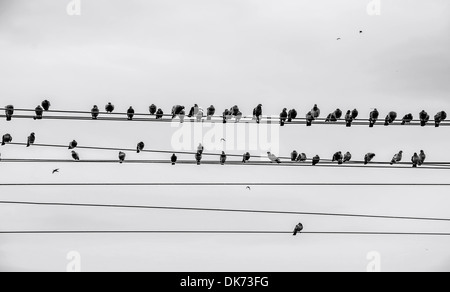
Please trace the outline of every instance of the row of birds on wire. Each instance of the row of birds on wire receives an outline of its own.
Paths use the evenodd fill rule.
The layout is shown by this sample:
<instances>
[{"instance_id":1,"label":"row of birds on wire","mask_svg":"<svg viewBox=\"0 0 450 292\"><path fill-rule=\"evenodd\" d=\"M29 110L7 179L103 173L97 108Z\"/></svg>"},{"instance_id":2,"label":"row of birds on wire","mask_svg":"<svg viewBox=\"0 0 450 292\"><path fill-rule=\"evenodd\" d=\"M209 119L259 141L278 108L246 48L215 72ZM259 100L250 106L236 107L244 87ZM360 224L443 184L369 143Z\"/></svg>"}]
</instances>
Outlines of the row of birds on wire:
<instances>
[{"instance_id":1,"label":"row of birds on wire","mask_svg":"<svg viewBox=\"0 0 450 292\"><path fill-rule=\"evenodd\" d=\"M320 163L321 159L319 155L314 156L312 159L309 159L305 153L298 153L295 149L291 154L291 162L298 162L303 163L311 160L313 167ZM334 154L332 158L332 163L336 162L339 166L352 160L352 154L348 152L344 154L340 151ZM426 154L422 149L419 154L415 152L411 159L413 167L422 166L426 159ZM76 161L80 161L80 156L74 149L78 147L78 142L74 140L69 143L68 148L72 154L72 158ZM197 146L197 151L195 154L195 159L198 165L200 165L203 157L204 147L201 143ZM283 163L280 158L270 152L267 152L267 157L270 162L279 164ZM400 153L395 154L390 163L392 165L402 162L403 158L403 151L398 152ZM367 153L364 158L364 165L369 164L377 155L373 153ZM2 136L2 146L12 142L13 139L10 133ZM31 133L28 138L26 146L29 147L35 143L36 139L35 133ZM136 151L139 155L145 148L145 142L139 142L136 147ZM250 153L246 152L242 158L242 163L248 163L252 157ZM227 161L227 155L223 150L220 159L220 164L225 165ZM119 155L119 162L122 163L126 160L126 153L120 150ZM174 153L170 160L173 165L177 164L178 159L177 155Z\"/></svg>"},{"instance_id":2,"label":"row of birds on wire","mask_svg":"<svg viewBox=\"0 0 450 292\"><path fill-rule=\"evenodd\" d=\"M172 120L178 117L182 124L186 118L195 118L197 122L202 122L206 116L206 120L212 120L216 113L216 108L212 105L205 110L196 104L186 114L186 107L179 105L174 105L170 115L166 115L162 109L153 104L149 108L149 115L155 116L156 120L162 120L164 116L171 116ZM342 110L338 109L328 115L324 120L327 123L334 123L343 119L347 127L351 127L353 122L357 120L360 112L356 109L347 111L345 115ZM224 111L221 117L224 124L233 119L237 123L245 117L237 105L231 108ZM279 116L280 127L299 119L297 110L284 108ZM321 115L321 111L317 104L305 115L306 126L312 126L313 122L319 119ZM44 100L41 105L37 106L34 111L35 115L32 119L39 120L43 119L44 111L50 111L51 104L48 100ZM253 111L252 119L259 124L263 117L263 105L259 104ZM434 115L434 123L435 127L439 127L447 118L447 114L444 110ZM373 127L380 119L380 112L375 108L369 115L369 127ZM431 116L424 110L418 114L421 127L425 126L431 121ZM388 126L394 123L398 118L398 114L391 110L384 119L384 125ZM6 120L11 121L15 113L15 109L13 105L9 105L5 107ZM415 120L413 114L409 113L404 116L401 120L402 125L409 124ZM97 120L101 113L98 106L94 105L90 113L93 120ZM126 115L128 120L133 120L136 114L132 106L127 111ZM108 103L105 107L106 114L112 114L116 108L112 103Z\"/></svg>"}]
</instances>

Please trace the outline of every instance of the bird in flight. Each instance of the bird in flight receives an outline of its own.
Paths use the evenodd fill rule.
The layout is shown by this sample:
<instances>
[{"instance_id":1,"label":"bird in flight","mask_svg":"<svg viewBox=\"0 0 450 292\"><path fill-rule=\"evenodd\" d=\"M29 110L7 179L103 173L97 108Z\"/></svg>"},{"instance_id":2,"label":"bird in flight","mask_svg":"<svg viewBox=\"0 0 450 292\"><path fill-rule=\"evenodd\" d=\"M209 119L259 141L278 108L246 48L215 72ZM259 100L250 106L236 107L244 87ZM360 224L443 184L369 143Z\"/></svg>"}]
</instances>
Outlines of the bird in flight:
<instances>
[{"instance_id":1,"label":"bird in flight","mask_svg":"<svg viewBox=\"0 0 450 292\"><path fill-rule=\"evenodd\" d=\"M247 186L246 189L250 191L251 191L251 187L249 186Z\"/></svg>"},{"instance_id":2,"label":"bird in flight","mask_svg":"<svg viewBox=\"0 0 450 292\"><path fill-rule=\"evenodd\" d=\"M52 174L59 173L59 169L54 169L52 173Z\"/></svg>"},{"instance_id":3,"label":"bird in flight","mask_svg":"<svg viewBox=\"0 0 450 292\"><path fill-rule=\"evenodd\" d=\"M222 142L226 142L226 139L222 138L221 141Z\"/></svg>"}]
</instances>

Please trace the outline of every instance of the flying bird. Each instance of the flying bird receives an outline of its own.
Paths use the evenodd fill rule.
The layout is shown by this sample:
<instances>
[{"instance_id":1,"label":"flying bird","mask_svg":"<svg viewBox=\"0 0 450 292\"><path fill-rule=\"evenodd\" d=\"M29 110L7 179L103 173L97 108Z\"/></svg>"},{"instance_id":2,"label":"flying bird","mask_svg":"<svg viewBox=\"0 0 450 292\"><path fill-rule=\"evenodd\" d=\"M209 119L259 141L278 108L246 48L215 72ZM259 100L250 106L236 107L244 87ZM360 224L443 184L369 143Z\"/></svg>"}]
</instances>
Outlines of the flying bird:
<instances>
[{"instance_id":1,"label":"flying bird","mask_svg":"<svg viewBox=\"0 0 450 292\"><path fill-rule=\"evenodd\" d=\"M344 158L341 151L338 152L333 155L332 162L336 162L337 161L339 165L343 164L343 160Z\"/></svg>"},{"instance_id":2,"label":"flying bird","mask_svg":"<svg viewBox=\"0 0 450 292\"><path fill-rule=\"evenodd\" d=\"M212 118L215 114L216 110L214 106L212 104L207 110L207 120L211 120Z\"/></svg>"},{"instance_id":3,"label":"flying bird","mask_svg":"<svg viewBox=\"0 0 450 292\"><path fill-rule=\"evenodd\" d=\"M254 119L259 125L262 115L262 107L264 107L260 104L253 110L253 115Z\"/></svg>"},{"instance_id":4,"label":"flying bird","mask_svg":"<svg viewBox=\"0 0 450 292\"><path fill-rule=\"evenodd\" d=\"M251 187L249 186L247 186L246 189L247 190L251 191Z\"/></svg>"},{"instance_id":5,"label":"flying bird","mask_svg":"<svg viewBox=\"0 0 450 292\"><path fill-rule=\"evenodd\" d=\"M249 162L250 158L251 160L251 156L249 152L248 152L244 154L243 157L242 163L246 163Z\"/></svg>"},{"instance_id":6,"label":"flying bird","mask_svg":"<svg viewBox=\"0 0 450 292\"><path fill-rule=\"evenodd\" d=\"M317 155L313 158L312 163L312 165L315 166L320 163L320 157L321 156Z\"/></svg>"},{"instance_id":7,"label":"flying bird","mask_svg":"<svg viewBox=\"0 0 450 292\"><path fill-rule=\"evenodd\" d=\"M164 114L163 110L160 108L156 113L156 119L158 120L163 118Z\"/></svg>"},{"instance_id":8,"label":"flying bird","mask_svg":"<svg viewBox=\"0 0 450 292\"><path fill-rule=\"evenodd\" d=\"M139 142L137 145L137 151L138 155L141 151L143 151L145 147L145 143L143 142Z\"/></svg>"},{"instance_id":9,"label":"flying bird","mask_svg":"<svg viewBox=\"0 0 450 292\"><path fill-rule=\"evenodd\" d=\"M417 168L417 167L420 163L421 160L418 154L416 153L414 153L413 157L411 159L413 166L413 168Z\"/></svg>"},{"instance_id":10,"label":"flying bird","mask_svg":"<svg viewBox=\"0 0 450 292\"><path fill-rule=\"evenodd\" d=\"M272 163L275 162L279 164L281 163L281 160L276 156L270 152L267 152L268 157L269 159Z\"/></svg>"},{"instance_id":11,"label":"flying bird","mask_svg":"<svg viewBox=\"0 0 450 292\"><path fill-rule=\"evenodd\" d=\"M126 157L126 153L125 153L121 151L119 152L119 156L120 164L121 164L125 161Z\"/></svg>"},{"instance_id":12,"label":"flying bird","mask_svg":"<svg viewBox=\"0 0 450 292\"><path fill-rule=\"evenodd\" d=\"M221 165L225 165L227 158L227 156L223 150L222 153L220 157L220 161Z\"/></svg>"},{"instance_id":13,"label":"flying bird","mask_svg":"<svg viewBox=\"0 0 450 292\"><path fill-rule=\"evenodd\" d=\"M91 115L93 120L96 120L98 117L100 112L98 106L96 105L95 104L91 110Z\"/></svg>"},{"instance_id":14,"label":"flying bird","mask_svg":"<svg viewBox=\"0 0 450 292\"><path fill-rule=\"evenodd\" d=\"M402 161L403 155L403 151L398 152L400 153L394 155L393 159L392 159L390 164L393 165L398 163Z\"/></svg>"},{"instance_id":15,"label":"flying bird","mask_svg":"<svg viewBox=\"0 0 450 292\"><path fill-rule=\"evenodd\" d=\"M77 152L75 151L70 152L72 153L72 157L75 161L79 161L80 159L80 158Z\"/></svg>"},{"instance_id":16,"label":"flying bird","mask_svg":"<svg viewBox=\"0 0 450 292\"><path fill-rule=\"evenodd\" d=\"M195 157L197 164L197 165L201 165L202 155L202 153L198 152L197 152L195 156Z\"/></svg>"},{"instance_id":17,"label":"flying bird","mask_svg":"<svg viewBox=\"0 0 450 292\"><path fill-rule=\"evenodd\" d=\"M352 158L352 154L349 152L348 152L344 155L344 159L343 163L350 162Z\"/></svg>"},{"instance_id":18,"label":"flying bird","mask_svg":"<svg viewBox=\"0 0 450 292\"><path fill-rule=\"evenodd\" d=\"M35 133L33 133L35 132L31 133L29 137L27 139L27 147L29 147L35 143L36 137L35 138Z\"/></svg>"},{"instance_id":19,"label":"flying bird","mask_svg":"<svg viewBox=\"0 0 450 292\"><path fill-rule=\"evenodd\" d=\"M6 119L7 121L11 121L12 119L12 117L14 113L14 106L12 105L8 105L5 107L5 111Z\"/></svg>"},{"instance_id":20,"label":"flying bird","mask_svg":"<svg viewBox=\"0 0 450 292\"><path fill-rule=\"evenodd\" d=\"M43 100L41 104L43 108L45 111L49 111L51 104L48 100Z\"/></svg>"},{"instance_id":21,"label":"flying bird","mask_svg":"<svg viewBox=\"0 0 450 292\"><path fill-rule=\"evenodd\" d=\"M7 144L5 143L11 143L12 141L12 136L9 134L4 134L6 135L3 135L2 139L2 143L1 145L3 146Z\"/></svg>"},{"instance_id":22,"label":"flying bird","mask_svg":"<svg viewBox=\"0 0 450 292\"><path fill-rule=\"evenodd\" d=\"M42 107L40 105L35 108L35 116L32 118L35 120L41 120L43 117L43 111L44 111Z\"/></svg>"},{"instance_id":23,"label":"flying bird","mask_svg":"<svg viewBox=\"0 0 450 292\"><path fill-rule=\"evenodd\" d=\"M109 102L105 107L105 109L107 113L111 113L113 112L115 108L114 105L111 104L113 103Z\"/></svg>"},{"instance_id":24,"label":"flying bird","mask_svg":"<svg viewBox=\"0 0 450 292\"><path fill-rule=\"evenodd\" d=\"M288 113L288 121L289 123L296 119L298 115L298 113L295 109L291 109Z\"/></svg>"},{"instance_id":25,"label":"flying bird","mask_svg":"<svg viewBox=\"0 0 450 292\"><path fill-rule=\"evenodd\" d=\"M75 140L73 140L73 141L69 143L69 148L68 148L69 150L74 149L78 146L78 142Z\"/></svg>"},{"instance_id":26,"label":"flying bird","mask_svg":"<svg viewBox=\"0 0 450 292\"><path fill-rule=\"evenodd\" d=\"M369 122L370 123L369 126L371 128L373 128L377 121L379 117L379 113L377 109L375 109L370 113Z\"/></svg>"},{"instance_id":27,"label":"flying bird","mask_svg":"<svg viewBox=\"0 0 450 292\"><path fill-rule=\"evenodd\" d=\"M435 127L439 127L441 123L442 122L446 120L447 118L447 113L444 111L440 111L442 112L437 113L434 118L435 120Z\"/></svg>"},{"instance_id":28,"label":"flying bird","mask_svg":"<svg viewBox=\"0 0 450 292\"><path fill-rule=\"evenodd\" d=\"M151 116L152 114L152 116L156 114L157 110L157 106L154 104L153 104L149 106L149 112Z\"/></svg>"},{"instance_id":29,"label":"flying bird","mask_svg":"<svg viewBox=\"0 0 450 292\"><path fill-rule=\"evenodd\" d=\"M304 153L300 153L302 154L299 154L297 158L297 162L306 162L307 160L307 155Z\"/></svg>"},{"instance_id":30,"label":"flying bird","mask_svg":"<svg viewBox=\"0 0 450 292\"><path fill-rule=\"evenodd\" d=\"M297 234L302 232L304 228L303 224L301 223L300 223L296 225L293 233L293 236L296 236Z\"/></svg>"},{"instance_id":31,"label":"flying bird","mask_svg":"<svg viewBox=\"0 0 450 292\"><path fill-rule=\"evenodd\" d=\"M288 118L287 108L284 108L280 115L280 126L284 126Z\"/></svg>"},{"instance_id":32,"label":"flying bird","mask_svg":"<svg viewBox=\"0 0 450 292\"><path fill-rule=\"evenodd\" d=\"M386 117L385 122L385 126L389 126L391 124L397 119L397 113L392 111L392 112L389 113Z\"/></svg>"},{"instance_id":33,"label":"flying bird","mask_svg":"<svg viewBox=\"0 0 450 292\"><path fill-rule=\"evenodd\" d=\"M297 161L297 159L299 155L297 151L295 149L291 154L291 161L293 162Z\"/></svg>"},{"instance_id":34,"label":"flying bird","mask_svg":"<svg viewBox=\"0 0 450 292\"><path fill-rule=\"evenodd\" d=\"M128 120L132 120L134 116L135 112L135 111L131 105L127 112L127 116Z\"/></svg>"},{"instance_id":35,"label":"flying bird","mask_svg":"<svg viewBox=\"0 0 450 292\"><path fill-rule=\"evenodd\" d=\"M52 172L52 174L59 173L59 170L61 169L54 169Z\"/></svg>"},{"instance_id":36,"label":"flying bird","mask_svg":"<svg viewBox=\"0 0 450 292\"><path fill-rule=\"evenodd\" d=\"M419 166L422 166L424 164L427 157L424 151L422 150L421 149L419 156L420 160L419 162Z\"/></svg>"},{"instance_id":37,"label":"flying bird","mask_svg":"<svg viewBox=\"0 0 450 292\"><path fill-rule=\"evenodd\" d=\"M430 119L430 117L428 113L424 110L423 109L419 115L421 126L424 127L426 126Z\"/></svg>"},{"instance_id":38,"label":"flying bird","mask_svg":"<svg viewBox=\"0 0 450 292\"><path fill-rule=\"evenodd\" d=\"M171 161L172 165L175 165L178 159L176 155L177 154L173 154L171 158Z\"/></svg>"},{"instance_id":39,"label":"flying bird","mask_svg":"<svg viewBox=\"0 0 450 292\"><path fill-rule=\"evenodd\" d=\"M367 153L365 156L364 161L364 165L367 165L369 163L375 158L376 154L372 153Z\"/></svg>"},{"instance_id":40,"label":"flying bird","mask_svg":"<svg viewBox=\"0 0 450 292\"><path fill-rule=\"evenodd\" d=\"M409 124L413 121L413 115L411 114L407 114L407 116L406 114L402 120L402 124L401 122L402 125Z\"/></svg>"}]
</instances>

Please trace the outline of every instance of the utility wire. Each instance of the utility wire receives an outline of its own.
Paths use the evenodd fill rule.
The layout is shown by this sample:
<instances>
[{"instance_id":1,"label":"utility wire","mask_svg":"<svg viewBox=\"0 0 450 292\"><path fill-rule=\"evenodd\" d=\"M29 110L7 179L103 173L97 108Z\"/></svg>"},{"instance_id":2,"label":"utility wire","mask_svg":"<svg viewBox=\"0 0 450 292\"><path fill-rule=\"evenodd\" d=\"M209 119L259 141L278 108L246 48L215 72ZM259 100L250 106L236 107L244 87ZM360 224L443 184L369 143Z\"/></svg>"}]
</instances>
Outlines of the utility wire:
<instances>
[{"instance_id":1,"label":"utility wire","mask_svg":"<svg viewBox=\"0 0 450 292\"><path fill-rule=\"evenodd\" d=\"M233 209L215 208L181 207L147 206L125 205L99 204L62 203L48 202L33 202L25 201L27 202L9 201L0 201L0 204L7 205L20 205L43 206L66 207L77 207L100 208L111 208L134 209L170 210L175 211L188 211L211 212L243 213L277 214L278 215L300 215L317 216L340 217L366 218L377 219L407 220L426 221L441 221L450 222L450 219L442 218L413 217L401 216L374 215L362 214L353 214L314 212L283 211L263 210L253 210Z\"/></svg>"}]
</instances>

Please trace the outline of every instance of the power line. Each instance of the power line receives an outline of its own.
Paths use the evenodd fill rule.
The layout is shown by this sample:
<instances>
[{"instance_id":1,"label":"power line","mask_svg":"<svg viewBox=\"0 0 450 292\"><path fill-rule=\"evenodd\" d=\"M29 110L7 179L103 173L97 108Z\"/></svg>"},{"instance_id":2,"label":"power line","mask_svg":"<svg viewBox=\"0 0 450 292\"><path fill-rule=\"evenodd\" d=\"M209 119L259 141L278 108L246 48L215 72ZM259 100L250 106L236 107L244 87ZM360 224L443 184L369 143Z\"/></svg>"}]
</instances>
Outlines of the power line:
<instances>
[{"instance_id":1,"label":"power line","mask_svg":"<svg viewBox=\"0 0 450 292\"><path fill-rule=\"evenodd\" d=\"M259 210L228 209L220 208L178 207L150 206L123 205L101 204L90 204L68 203L40 202L29 202L7 201L0 201L0 204L7 205L20 205L43 206L66 207L77 207L100 208L111 208L134 209L170 210L177 211L189 211L212 212L241 213L255 213L281 215L299 215L316 216L339 217L349 217L360 218L381 219L406 220L425 221L443 221L450 222L450 219L442 218L413 217L401 216L374 215L362 214L353 214L313 212L283 211Z\"/></svg>"}]
</instances>

